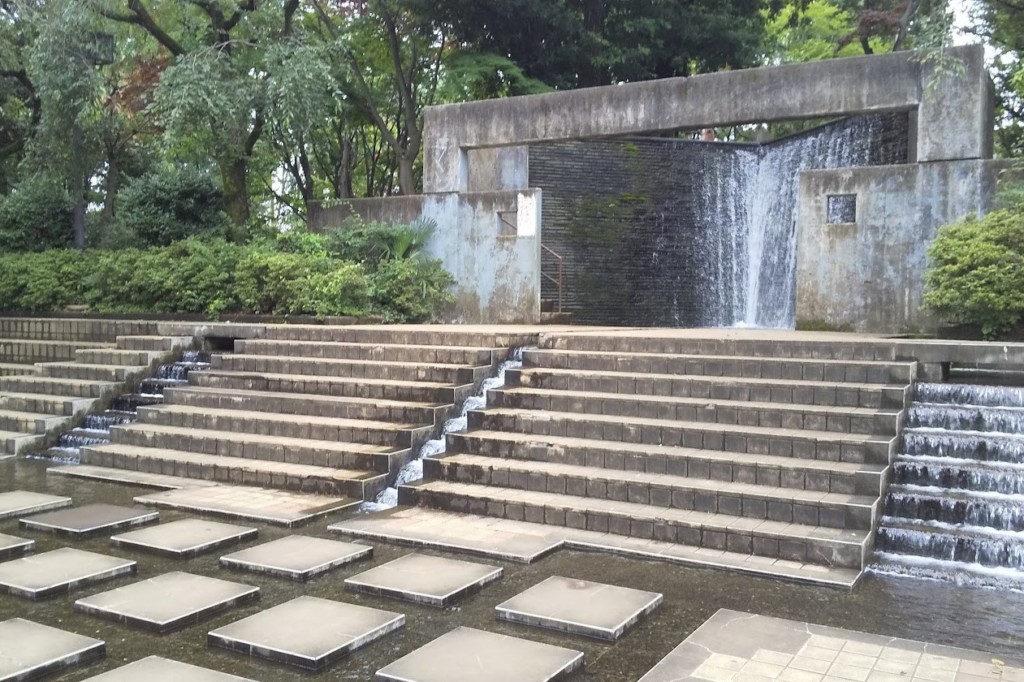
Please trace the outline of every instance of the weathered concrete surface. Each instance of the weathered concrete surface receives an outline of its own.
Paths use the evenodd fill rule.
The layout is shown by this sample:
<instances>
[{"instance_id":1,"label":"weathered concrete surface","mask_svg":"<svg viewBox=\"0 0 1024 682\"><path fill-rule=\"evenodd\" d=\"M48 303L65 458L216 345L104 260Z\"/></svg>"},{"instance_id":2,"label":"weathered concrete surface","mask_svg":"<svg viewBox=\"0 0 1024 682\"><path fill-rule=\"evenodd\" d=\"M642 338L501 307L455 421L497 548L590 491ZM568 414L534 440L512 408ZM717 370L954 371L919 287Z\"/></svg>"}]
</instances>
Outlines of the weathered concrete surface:
<instances>
[{"instance_id":1,"label":"weathered concrete surface","mask_svg":"<svg viewBox=\"0 0 1024 682\"><path fill-rule=\"evenodd\" d=\"M41 554L30 556L0 564L0 590L26 598L35 599L68 592L79 587L136 572L136 561L66 547Z\"/></svg>"},{"instance_id":2,"label":"weathered concrete surface","mask_svg":"<svg viewBox=\"0 0 1024 682\"><path fill-rule=\"evenodd\" d=\"M140 681L151 682L253 682L252 680L156 656L150 656L94 677L89 678L83 682L136 682Z\"/></svg>"},{"instance_id":3,"label":"weathered concrete surface","mask_svg":"<svg viewBox=\"0 0 1024 682\"><path fill-rule=\"evenodd\" d=\"M105 643L99 640L58 629L20 618L14 618L0 622L0 681L18 681L32 679L105 656Z\"/></svg>"},{"instance_id":4,"label":"weathered concrete surface","mask_svg":"<svg viewBox=\"0 0 1024 682\"><path fill-rule=\"evenodd\" d=\"M289 535L274 541L220 557L220 563L222 567L268 574L303 581L356 561L372 557L373 547L298 535Z\"/></svg>"},{"instance_id":5,"label":"weathered concrete surface","mask_svg":"<svg viewBox=\"0 0 1024 682\"><path fill-rule=\"evenodd\" d=\"M465 191L475 182L474 160L487 160L469 155L469 149L521 145L544 141L564 140L789 119L812 118L898 110L918 110L917 161L988 158L991 154L991 87L985 70L982 46L957 47L955 54L965 62L964 75L948 77L933 83L932 70L911 52L832 60L719 73L427 108L425 113L424 186L426 193Z\"/></svg>"},{"instance_id":6,"label":"weathered concrete surface","mask_svg":"<svg viewBox=\"0 0 1024 682\"><path fill-rule=\"evenodd\" d=\"M344 580L346 588L354 591L397 598L439 607L447 606L466 594L479 590L502 576L503 571L500 567L422 554L412 553Z\"/></svg>"},{"instance_id":7,"label":"weathered concrete surface","mask_svg":"<svg viewBox=\"0 0 1024 682\"><path fill-rule=\"evenodd\" d=\"M968 160L919 164L808 171L801 174L799 208L797 219L797 258L796 307L797 323L823 322L833 327L875 332L901 332L932 329L936 322L921 310L923 276L927 266L927 249L939 227L969 215L979 215L989 209L1002 163L979 160ZM856 195L856 223L828 224L827 205L829 195Z\"/></svg>"}]
</instances>

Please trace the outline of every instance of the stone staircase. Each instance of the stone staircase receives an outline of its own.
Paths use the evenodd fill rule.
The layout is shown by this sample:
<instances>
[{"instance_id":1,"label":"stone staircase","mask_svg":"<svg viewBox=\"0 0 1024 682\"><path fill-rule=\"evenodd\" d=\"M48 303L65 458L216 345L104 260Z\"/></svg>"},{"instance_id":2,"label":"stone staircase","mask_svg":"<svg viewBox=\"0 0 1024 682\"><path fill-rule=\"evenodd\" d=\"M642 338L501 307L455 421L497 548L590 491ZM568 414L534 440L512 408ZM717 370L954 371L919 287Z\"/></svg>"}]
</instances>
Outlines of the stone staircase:
<instances>
[{"instance_id":1,"label":"stone staircase","mask_svg":"<svg viewBox=\"0 0 1024 682\"><path fill-rule=\"evenodd\" d=\"M873 534L917 364L895 360L895 345L842 342L796 342L576 334L542 336L541 349L525 351L523 369L507 372L505 388L492 392L487 410L469 413L469 431L449 435L446 457L424 461L424 480L398 489L402 503L705 548L709 551L861 570L871 553Z\"/></svg>"},{"instance_id":2,"label":"stone staircase","mask_svg":"<svg viewBox=\"0 0 1024 682\"><path fill-rule=\"evenodd\" d=\"M156 335L156 323L134 321L63 319L0 318L0 454L13 455L42 449L55 433L73 426L80 417L120 390L125 382L131 382L146 375L157 361L192 343L192 337L169 337Z\"/></svg>"},{"instance_id":3,"label":"stone staircase","mask_svg":"<svg viewBox=\"0 0 1024 682\"><path fill-rule=\"evenodd\" d=\"M407 327L266 326L261 338L236 339L233 353L213 353L210 370L189 372L189 385L165 389L164 404L140 408L137 423L112 427L110 444L82 448L81 459L86 464L220 482L276 488L370 500L394 481L399 469L412 458L423 441L436 436L444 422L520 340L513 335Z\"/></svg>"}]
</instances>

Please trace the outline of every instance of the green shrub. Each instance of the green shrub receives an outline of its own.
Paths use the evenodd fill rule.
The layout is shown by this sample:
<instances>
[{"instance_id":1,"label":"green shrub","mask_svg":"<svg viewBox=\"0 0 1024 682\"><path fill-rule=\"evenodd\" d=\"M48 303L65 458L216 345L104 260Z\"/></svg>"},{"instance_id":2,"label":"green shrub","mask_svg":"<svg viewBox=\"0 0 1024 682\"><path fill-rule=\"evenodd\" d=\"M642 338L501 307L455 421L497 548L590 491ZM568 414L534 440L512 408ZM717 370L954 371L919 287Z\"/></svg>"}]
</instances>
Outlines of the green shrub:
<instances>
[{"instance_id":1,"label":"green shrub","mask_svg":"<svg viewBox=\"0 0 1024 682\"><path fill-rule=\"evenodd\" d=\"M980 220L971 217L940 229L928 252L930 263L925 276L924 306L949 323L978 326L985 338L994 338L1006 332L1019 322L1024 311L1024 212L1019 208L994 211Z\"/></svg>"},{"instance_id":2,"label":"green shrub","mask_svg":"<svg viewBox=\"0 0 1024 682\"><path fill-rule=\"evenodd\" d=\"M24 180L7 196L0 199L0 250L7 252L38 251L67 247L73 245L73 204L68 194L61 184L50 178L36 176Z\"/></svg>"},{"instance_id":3,"label":"green shrub","mask_svg":"<svg viewBox=\"0 0 1024 682\"><path fill-rule=\"evenodd\" d=\"M210 174L188 167L173 167L161 169L136 178L118 193L118 219L124 228L137 235L140 245L162 246L192 236L218 237L226 234L228 222L224 209L222 195Z\"/></svg>"},{"instance_id":4,"label":"green shrub","mask_svg":"<svg viewBox=\"0 0 1024 682\"><path fill-rule=\"evenodd\" d=\"M364 315L369 298L369 285L362 265L321 257L311 257L293 253L284 253L253 249L239 263L236 274L237 292L242 306L249 311L269 314Z\"/></svg>"},{"instance_id":5,"label":"green shrub","mask_svg":"<svg viewBox=\"0 0 1024 682\"><path fill-rule=\"evenodd\" d=\"M335 258L363 263L373 268L388 260L417 257L436 227L436 223L429 220L418 220L408 225L393 225L376 222L364 223L357 219L350 219L339 228L326 234L326 248Z\"/></svg>"},{"instance_id":6,"label":"green shrub","mask_svg":"<svg viewBox=\"0 0 1024 682\"><path fill-rule=\"evenodd\" d=\"M389 322L425 322L435 320L445 306L455 301L451 289L455 281L452 275L444 268L439 260L427 259L402 259L385 262L372 276L371 283L374 306L373 310Z\"/></svg>"},{"instance_id":7,"label":"green shrub","mask_svg":"<svg viewBox=\"0 0 1024 682\"><path fill-rule=\"evenodd\" d=\"M51 250L39 253L11 254L0 256L0 309L35 312L63 310L68 305L83 303L84 281L88 261L85 253L73 250Z\"/></svg>"}]
</instances>

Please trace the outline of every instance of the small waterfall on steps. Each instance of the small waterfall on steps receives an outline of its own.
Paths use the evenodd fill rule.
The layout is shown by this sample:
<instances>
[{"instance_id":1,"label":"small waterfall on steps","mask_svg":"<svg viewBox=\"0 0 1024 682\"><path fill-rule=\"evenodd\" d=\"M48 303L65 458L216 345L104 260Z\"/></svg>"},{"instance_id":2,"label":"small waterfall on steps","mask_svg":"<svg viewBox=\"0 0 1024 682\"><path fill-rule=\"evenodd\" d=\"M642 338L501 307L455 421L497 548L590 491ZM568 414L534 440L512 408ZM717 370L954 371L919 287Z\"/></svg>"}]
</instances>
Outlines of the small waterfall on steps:
<instances>
[{"instance_id":1,"label":"small waterfall on steps","mask_svg":"<svg viewBox=\"0 0 1024 682\"><path fill-rule=\"evenodd\" d=\"M446 434L464 431L467 427L467 415L469 411L482 409L486 407L487 394L489 390L504 386L506 370L522 367L522 347L511 350L509 358L500 364L496 376L484 380L478 393L468 398L463 405L460 415L446 420L439 437L428 441L423 444L413 460L407 463L398 473L394 487L389 487L380 492L375 501L363 503L360 507L361 512L375 512L395 507L398 502L398 493L397 486L420 480L423 474L422 458L427 457L438 457L446 452Z\"/></svg>"},{"instance_id":2,"label":"small waterfall on steps","mask_svg":"<svg viewBox=\"0 0 1024 682\"><path fill-rule=\"evenodd\" d=\"M111 426L136 422L139 407L163 403L163 388L188 383L188 375L190 371L209 368L209 354L202 351L184 351L180 361L161 365L157 369L156 376L142 379L136 393L124 394L113 399L108 409L101 413L86 415L83 425L61 434L56 445L45 453L45 457L71 463L78 463L80 447L109 443Z\"/></svg>"},{"instance_id":3,"label":"small waterfall on steps","mask_svg":"<svg viewBox=\"0 0 1024 682\"><path fill-rule=\"evenodd\" d=\"M893 481L886 497L876 545L877 563L870 568L873 572L949 580L967 584L1024 590L1024 388L995 386L917 383L904 430L903 447L893 466Z\"/></svg>"}]
</instances>

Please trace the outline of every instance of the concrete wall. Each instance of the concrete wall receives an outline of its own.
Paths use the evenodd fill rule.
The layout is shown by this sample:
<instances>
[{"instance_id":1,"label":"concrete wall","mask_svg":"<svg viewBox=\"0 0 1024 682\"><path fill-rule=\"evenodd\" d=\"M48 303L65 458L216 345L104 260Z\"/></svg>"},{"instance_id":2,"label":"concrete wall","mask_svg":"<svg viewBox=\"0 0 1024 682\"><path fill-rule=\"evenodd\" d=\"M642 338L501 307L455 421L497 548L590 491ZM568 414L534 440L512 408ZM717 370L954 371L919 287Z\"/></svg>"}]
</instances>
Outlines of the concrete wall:
<instances>
[{"instance_id":1,"label":"concrete wall","mask_svg":"<svg viewBox=\"0 0 1024 682\"><path fill-rule=\"evenodd\" d=\"M933 79L933 70L912 53L905 52L736 71L428 108L425 113L424 186L426 192L465 191L475 182L471 178L487 169L478 169L470 150L544 142L799 118L811 118L901 110L917 110L917 161L983 158L991 157L991 86L985 70L982 46L968 46L953 49L964 65L963 75Z\"/></svg>"},{"instance_id":2,"label":"concrete wall","mask_svg":"<svg viewBox=\"0 0 1024 682\"><path fill-rule=\"evenodd\" d=\"M318 227L338 225L351 214L358 214L365 220L394 224L407 223L421 216L435 221L439 227L425 248L428 254L441 260L456 279L456 300L450 321L469 323L537 323L540 318L540 236L541 190L451 193L369 199L349 200L340 206L318 211ZM502 224L499 213L514 225Z\"/></svg>"},{"instance_id":3,"label":"concrete wall","mask_svg":"<svg viewBox=\"0 0 1024 682\"><path fill-rule=\"evenodd\" d=\"M796 303L797 325L815 323L874 332L900 332L930 329L936 323L919 309L927 260L926 250L939 227L970 214L979 215L989 209L998 174L1005 164L989 161L969 160L897 166L806 171L801 175L799 209L797 221L797 261ZM856 195L856 222L828 224L826 210L829 195Z\"/></svg>"}]
</instances>

